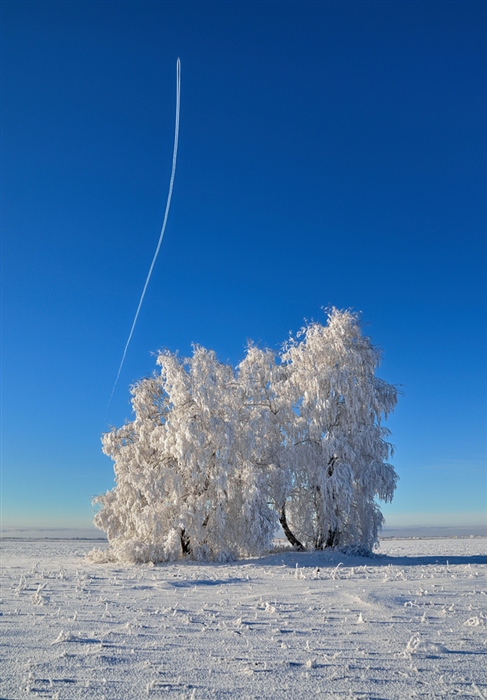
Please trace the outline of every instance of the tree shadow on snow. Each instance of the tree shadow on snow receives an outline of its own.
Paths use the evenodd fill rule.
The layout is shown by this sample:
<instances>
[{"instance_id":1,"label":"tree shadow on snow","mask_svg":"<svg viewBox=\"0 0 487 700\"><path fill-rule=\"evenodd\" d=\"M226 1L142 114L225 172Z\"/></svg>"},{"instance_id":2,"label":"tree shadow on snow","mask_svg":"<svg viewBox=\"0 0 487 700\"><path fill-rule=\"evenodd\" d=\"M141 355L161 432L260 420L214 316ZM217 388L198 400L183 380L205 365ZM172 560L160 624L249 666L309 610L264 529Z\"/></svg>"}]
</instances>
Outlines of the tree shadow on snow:
<instances>
[{"instance_id":1,"label":"tree shadow on snow","mask_svg":"<svg viewBox=\"0 0 487 700\"><path fill-rule=\"evenodd\" d=\"M421 566L438 566L447 567L452 566L483 565L487 564L487 555L446 555L394 556L375 554L368 556L361 556L344 553L336 550L309 552L295 552L291 550L273 553L254 560L244 560L247 564L251 563L263 566L283 566L291 568L335 568L339 566L350 567L365 567L370 568L394 566L406 567Z\"/></svg>"},{"instance_id":2,"label":"tree shadow on snow","mask_svg":"<svg viewBox=\"0 0 487 700\"><path fill-rule=\"evenodd\" d=\"M170 585L177 588L193 588L196 586L219 586L231 584L237 584L248 583L247 579L234 577L230 578L201 579L190 579L178 581L169 581Z\"/></svg>"}]
</instances>

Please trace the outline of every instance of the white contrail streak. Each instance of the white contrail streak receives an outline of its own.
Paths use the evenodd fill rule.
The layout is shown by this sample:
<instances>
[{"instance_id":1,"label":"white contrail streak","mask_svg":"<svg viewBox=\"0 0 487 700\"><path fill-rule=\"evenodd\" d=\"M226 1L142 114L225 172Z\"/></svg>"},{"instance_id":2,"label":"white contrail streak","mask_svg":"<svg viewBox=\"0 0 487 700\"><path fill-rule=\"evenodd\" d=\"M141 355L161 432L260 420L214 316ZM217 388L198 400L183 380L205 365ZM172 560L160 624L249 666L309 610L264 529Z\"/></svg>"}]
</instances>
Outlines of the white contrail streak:
<instances>
[{"instance_id":1,"label":"white contrail streak","mask_svg":"<svg viewBox=\"0 0 487 700\"><path fill-rule=\"evenodd\" d=\"M180 98L181 65L178 57L176 69L176 109L175 130L172 167L169 189L164 218L158 242L143 289L124 351L115 381L111 393L107 408L109 407L115 391L132 337L144 298L162 242L166 227L171 201L175 176L179 134Z\"/></svg>"}]
</instances>

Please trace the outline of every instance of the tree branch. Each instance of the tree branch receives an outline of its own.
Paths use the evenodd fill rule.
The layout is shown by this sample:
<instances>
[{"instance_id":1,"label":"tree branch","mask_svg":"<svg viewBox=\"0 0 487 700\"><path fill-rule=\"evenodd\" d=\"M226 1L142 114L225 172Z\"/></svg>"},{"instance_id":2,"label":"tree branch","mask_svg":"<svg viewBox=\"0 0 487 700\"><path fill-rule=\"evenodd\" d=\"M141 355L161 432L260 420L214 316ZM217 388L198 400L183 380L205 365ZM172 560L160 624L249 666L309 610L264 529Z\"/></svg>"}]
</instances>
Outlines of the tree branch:
<instances>
[{"instance_id":1,"label":"tree branch","mask_svg":"<svg viewBox=\"0 0 487 700\"><path fill-rule=\"evenodd\" d=\"M306 551L305 547L302 544L295 536L290 529L287 520L285 512L285 506L283 506L280 513L279 521L287 538L294 548L298 551Z\"/></svg>"}]
</instances>

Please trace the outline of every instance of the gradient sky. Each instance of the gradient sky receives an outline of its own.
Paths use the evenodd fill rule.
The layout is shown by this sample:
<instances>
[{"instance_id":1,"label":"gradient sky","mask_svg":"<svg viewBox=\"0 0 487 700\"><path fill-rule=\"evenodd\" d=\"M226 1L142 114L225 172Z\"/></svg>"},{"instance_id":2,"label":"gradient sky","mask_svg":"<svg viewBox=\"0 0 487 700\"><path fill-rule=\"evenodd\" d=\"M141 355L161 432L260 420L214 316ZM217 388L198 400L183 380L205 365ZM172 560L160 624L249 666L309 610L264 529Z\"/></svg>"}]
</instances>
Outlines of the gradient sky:
<instances>
[{"instance_id":1,"label":"gradient sky","mask_svg":"<svg viewBox=\"0 0 487 700\"><path fill-rule=\"evenodd\" d=\"M204 2L10 2L2 0L2 494L4 526L82 527L92 522L91 497L114 486L112 462L100 452L100 434L131 417L129 385L156 369L153 353L163 347L190 355L192 341L214 349L222 359L237 364L249 337L275 349L307 319L324 320L323 306L360 310L370 336L385 350L380 376L402 387L403 396L389 425L396 448L394 463L400 479L394 502L385 509L388 525L486 523L487 267L487 4L483 2ZM171 170L177 56L182 60L182 85L180 146L173 200L165 237L112 404L106 407L160 231Z\"/></svg>"}]
</instances>

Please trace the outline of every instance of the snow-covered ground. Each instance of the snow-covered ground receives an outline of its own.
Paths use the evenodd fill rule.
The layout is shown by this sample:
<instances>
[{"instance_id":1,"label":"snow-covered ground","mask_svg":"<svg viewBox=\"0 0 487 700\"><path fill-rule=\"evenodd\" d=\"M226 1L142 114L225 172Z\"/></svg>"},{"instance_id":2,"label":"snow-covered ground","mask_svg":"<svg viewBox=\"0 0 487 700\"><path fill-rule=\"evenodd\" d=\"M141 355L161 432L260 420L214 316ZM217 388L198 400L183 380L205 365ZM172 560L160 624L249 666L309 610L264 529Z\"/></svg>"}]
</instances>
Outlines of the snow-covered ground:
<instances>
[{"instance_id":1,"label":"snow-covered ground","mask_svg":"<svg viewBox=\"0 0 487 700\"><path fill-rule=\"evenodd\" d=\"M84 558L94 542L2 540L0 623L0 699L13 700L33 697L126 700L142 698L359 698L392 700L396 698L487 698L487 538L462 539L383 539L378 558L353 557L335 553L301 554L283 550L263 558L228 564L173 563L156 566L95 565Z\"/></svg>"}]
</instances>

